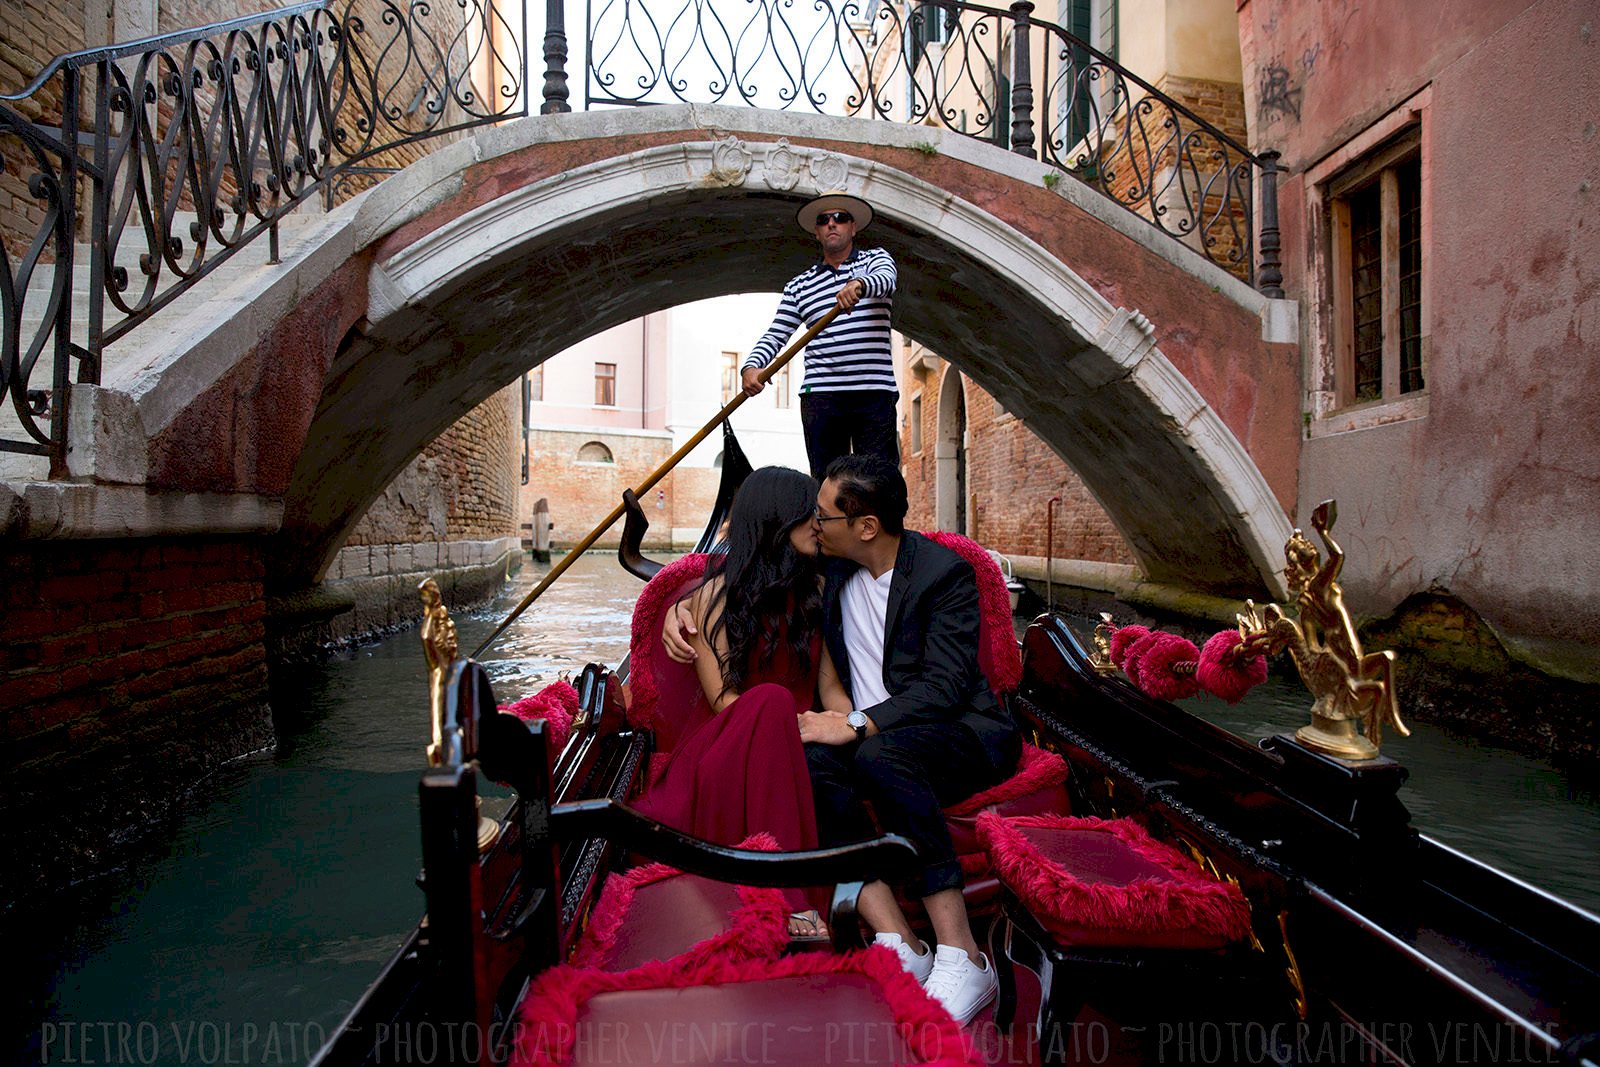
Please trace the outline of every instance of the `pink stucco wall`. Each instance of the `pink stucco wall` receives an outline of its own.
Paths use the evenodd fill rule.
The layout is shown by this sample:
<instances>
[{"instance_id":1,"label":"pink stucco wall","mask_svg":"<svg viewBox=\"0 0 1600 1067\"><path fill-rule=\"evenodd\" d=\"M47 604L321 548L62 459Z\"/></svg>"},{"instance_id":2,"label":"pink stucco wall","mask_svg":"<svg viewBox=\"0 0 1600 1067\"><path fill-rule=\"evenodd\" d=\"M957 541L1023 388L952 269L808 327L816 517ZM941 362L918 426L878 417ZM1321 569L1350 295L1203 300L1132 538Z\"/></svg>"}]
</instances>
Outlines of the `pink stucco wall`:
<instances>
[{"instance_id":1,"label":"pink stucco wall","mask_svg":"<svg viewBox=\"0 0 1600 1067\"><path fill-rule=\"evenodd\" d=\"M1301 448L1298 514L1303 520L1318 499L1339 498L1347 593L1361 613L1384 614L1416 591L1444 591L1466 601L1515 646L1544 657L1544 665L1576 677L1600 677L1600 569L1593 564L1592 531L1600 506L1600 347L1594 334L1600 318L1600 213L1600 144L1592 102L1600 95L1600 22L1593 0L1456 0L1452 3L1337 5L1314 0L1244 1L1239 11L1253 149L1281 149L1288 174L1282 187L1286 288L1303 302L1308 369L1318 365L1315 325L1329 303L1318 244L1325 239L1304 174L1423 89L1429 102L1423 144L1425 259L1432 292L1426 411L1421 417L1311 438Z\"/></svg>"}]
</instances>

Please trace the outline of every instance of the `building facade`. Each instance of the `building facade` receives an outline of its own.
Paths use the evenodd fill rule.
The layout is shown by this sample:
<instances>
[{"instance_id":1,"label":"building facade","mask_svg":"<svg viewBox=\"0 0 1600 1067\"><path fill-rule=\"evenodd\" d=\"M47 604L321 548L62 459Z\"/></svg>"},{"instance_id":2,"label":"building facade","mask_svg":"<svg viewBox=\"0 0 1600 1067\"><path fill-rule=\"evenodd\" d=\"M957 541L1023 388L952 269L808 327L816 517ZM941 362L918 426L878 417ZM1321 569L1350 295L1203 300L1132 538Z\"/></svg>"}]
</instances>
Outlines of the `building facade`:
<instances>
[{"instance_id":1,"label":"building facade","mask_svg":"<svg viewBox=\"0 0 1600 1067\"><path fill-rule=\"evenodd\" d=\"M687 304L605 331L540 363L524 377L525 478L521 490L520 519L529 537L537 501L548 502L551 544L565 548L580 542L621 500L622 490L640 485L739 392L739 362L769 325L777 294L746 294ZM716 497L722 458L722 438L719 430L710 435L640 500L651 523L645 544L656 549L693 546ZM799 389L803 382L802 359L798 354L759 395L745 402L731 420L742 448L754 467L775 464L805 469L807 464L799 417ZM615 547L623 529L619 522L600 537L600 546Z\"/></svg>"},{"instance_id":2,"label":"building facade","mask_svg":"<svg viewBox=\"0 0 1600 1067\"><path fill-rule=\"evenodd\" d=\"M1586 108L1550 107L1552 100L1592 100L1600 78L1595 7L1580 0L1535 0L1434 3L1347 8L1304 0L1213 4L1117 2L1118 59L1257 152L1280 152L1279 200L1286 296L1300 303L1303 435L1293 519L1303 525L1319 500L1336 499L1346 599L1373 643L1397 647L1403 656L1402 682L1437 714L1529 749L1557 751L1593 734L1592 685L1600 680L1600 616L1586 530L1600 506L1600 427L1595 344L1585 334L1599 300L1600 253L1588 235L1595 227L1600 135ZM973 384L950 385L953 367L908 352L907 474L942 524L957 522L1003 553L1038 552L1049 499L1059 495L1054 553L1116 564L1127 558L1103 529L1096 505L1071 493L1071 472L1041 450ZM1542 706L1537 720L1474 709L1531 700ZM1033 516L1018 529L989 519L995 513ZM1080 531L1078 543L1063 543L1061 527Z\"/></svg>"}]
</instances>

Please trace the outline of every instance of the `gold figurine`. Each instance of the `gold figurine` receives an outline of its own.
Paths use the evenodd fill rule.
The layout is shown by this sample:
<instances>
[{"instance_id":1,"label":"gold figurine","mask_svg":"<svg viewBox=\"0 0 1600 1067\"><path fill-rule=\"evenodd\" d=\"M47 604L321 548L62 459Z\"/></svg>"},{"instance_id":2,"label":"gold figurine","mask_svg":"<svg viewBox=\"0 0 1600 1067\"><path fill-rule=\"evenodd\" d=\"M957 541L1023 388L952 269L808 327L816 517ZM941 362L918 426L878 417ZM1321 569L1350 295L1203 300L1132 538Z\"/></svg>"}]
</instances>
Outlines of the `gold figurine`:
<instances>
[{"instance_id":1,"label":"gold figurine","mask_svg":"<svg viewBox=\"0 0 1600 1067\"><path fill-rule=\"evenodd\" d=\"M1118 667L1111 659L1110 639L1115 627L1113 616L1108 612L1102 612L1092 635L1093 648L1090 652L1089 657L1091 664L1097 672L1106 674L1117 673Z\"/></svg>"},{"instance_id":2,"label":"gold figurine","mask_svg":"<svg viewBox=\"0 0 1600 1067\"><path fill-rule=\"evenodd\" d=\"M420 636L428 666L432 725L432 740L426 752L430 766L440 766L444 761L445 690L450 667L456 658L459 648L455 625L442 601L442 595L435 581L431 578L423 581L418 588L424 607Z\"/></svg>"},{"instance_id":3,"label":"gold figurine","mask_svg":"<svg viewBox=\"0 0 1600 1067\"><path fill-rule=\"evenodd\" d=\"M1297 730L1296 738L1312 749L1347 760L1368 760L1377 757L1384 724L1406 737L1410 732L1400 718L1394 676L1394 654L1389 650L1365 654L1345 606L1338 578L1344 559L1343 551L1330 535L1337 516L1333 500L1319 503L1310 520L1326 549L1328 558L1322 562L1317 547L1296 528L1285 546L1287 584L1295 599L1297 618L1290 618L1276 605L1268 605L1259 616L1251 601L1239 619L1240 634L1249 645L1269 653L1288 650L1313 698L1312 723Z\"/></svg>"}]
</instances>

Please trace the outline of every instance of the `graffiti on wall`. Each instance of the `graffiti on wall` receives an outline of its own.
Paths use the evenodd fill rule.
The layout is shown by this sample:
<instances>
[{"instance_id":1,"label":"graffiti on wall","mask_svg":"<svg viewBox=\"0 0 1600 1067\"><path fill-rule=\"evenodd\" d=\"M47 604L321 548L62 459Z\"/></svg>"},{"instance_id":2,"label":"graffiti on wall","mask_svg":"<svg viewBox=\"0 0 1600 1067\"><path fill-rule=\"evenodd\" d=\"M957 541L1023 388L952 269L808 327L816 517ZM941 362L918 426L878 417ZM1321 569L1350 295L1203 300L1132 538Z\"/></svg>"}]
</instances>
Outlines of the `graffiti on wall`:
<instances>
[{"instance_id":1,"label":"graffiti on wall","mask_svg":"<svg viewBox=\"0 0 1600 1067\"><path fill-rule=\"evenodd\" d=\"M1295 84L1291 72L1280 59L1274 59L1262 69L1258 94L1260 115L1264 124L1269 124L1287 116L1292 116L1297 123L1300 118L1303 89Z\"/></svg>"}]
</instances>

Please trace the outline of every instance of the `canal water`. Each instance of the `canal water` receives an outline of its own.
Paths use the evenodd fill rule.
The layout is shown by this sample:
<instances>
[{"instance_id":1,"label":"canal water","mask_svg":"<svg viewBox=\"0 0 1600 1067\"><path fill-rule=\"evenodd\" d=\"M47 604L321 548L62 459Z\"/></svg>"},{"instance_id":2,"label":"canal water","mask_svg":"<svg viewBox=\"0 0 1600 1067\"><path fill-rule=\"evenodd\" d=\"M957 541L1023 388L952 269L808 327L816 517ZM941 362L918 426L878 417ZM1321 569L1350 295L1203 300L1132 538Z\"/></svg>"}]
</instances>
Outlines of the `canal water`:
<instances>
[{"instance_id":1,"label":"canal water","mask_svg":"<svg viewBox=\"0 0 1600 1067\"><path fill-rule=\"evenodd\" d=\"M0 1052L24 1063L304 1063L352 1005L418 918L423 902L414 882L420 863L415 796L429 729L422 657L414 629L311 668L274 696L280 744L275 751L235 761L201 784L171 827L162 827L125 867L0 923L24 986L17 1015L7 1012ZM1600 804L1554 768L1415 723L1414 736L1385 745L1413 774L1402 793L1417 825L1427 833L1594 911L1600 908ZM582 560L502 638L486 661L502 701L525 695L592 660L614 664L625 651L628 621L640 584L622 571L611 554L591 554ZM1276 676L1238 707L1192 702L1194 709L1251 740L1302 723L1307 697L1294 680ZM463 650L470 650L548 568L530 564L490 609L457 619Z\"/></svg>"}]
</instances>

